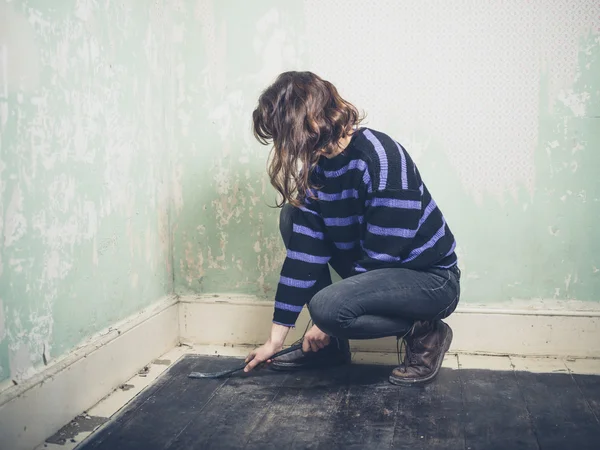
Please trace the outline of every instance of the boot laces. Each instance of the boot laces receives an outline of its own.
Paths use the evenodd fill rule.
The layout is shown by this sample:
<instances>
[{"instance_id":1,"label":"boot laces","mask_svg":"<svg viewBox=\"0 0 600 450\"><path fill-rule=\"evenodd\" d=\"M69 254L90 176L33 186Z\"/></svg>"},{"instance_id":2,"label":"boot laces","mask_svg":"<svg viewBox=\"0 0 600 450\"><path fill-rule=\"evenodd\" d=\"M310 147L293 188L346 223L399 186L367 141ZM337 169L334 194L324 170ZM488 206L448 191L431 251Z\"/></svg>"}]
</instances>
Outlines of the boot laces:
<instances>
[{"instance_id":1,"label":"boot laces","mask_svg":"<svg viewBox=\"0 0 600 450\"><path fill-rule=\"evenodd\" d=\"M411 328L403 335L397 335L397 352L398 364L405 369L410 365L415 365L417 362L416 357L407 343L406 338L408 336L414 336L416 325L416 321ZM401 352L401 346L400 342L401 340L404 347L405 353L404 361L402 363L400 358Z\"/></svg>"},{"instance_id":2,"label":"boot laces","mask_svg":"<svg viewBox=\"0 0 600 450\"><path fill-rule=\"evenodd\" d=\"M416 354L414 353L409 345L407 345L406 348L406 355L405 362L406 360L408 362L407 366L412 365L416 365L418 361L417 358Z\"/></svg>"},{"instance_id":3,"label":"boot laces","mask_svg":"<svg viewBox=\"0 0 600 450\"><path fill-rule=\"evenodd\" d=\"M404 347L405 354L403 363L400 359L401 351L400 337L397 337L397 354L399 367L402 372L406 372L409 366L417 365L418 361L416 354L412 351L411 346L407 343L405 339L402 339L402 344Z\"/></svg>"},{"instance_id":4,"label":"boot laces","mask_svg":"<svg viewBox=\"0 0 600 450\"><path fill-rule=\"evenodd\" d=\"M304 336L309 329L313 323L312 319L309 319L309 320L305 329L303 333L302 332L302 336L291 345L292 346L302 343L304 339Z\"/></svg>"}]
</instances>

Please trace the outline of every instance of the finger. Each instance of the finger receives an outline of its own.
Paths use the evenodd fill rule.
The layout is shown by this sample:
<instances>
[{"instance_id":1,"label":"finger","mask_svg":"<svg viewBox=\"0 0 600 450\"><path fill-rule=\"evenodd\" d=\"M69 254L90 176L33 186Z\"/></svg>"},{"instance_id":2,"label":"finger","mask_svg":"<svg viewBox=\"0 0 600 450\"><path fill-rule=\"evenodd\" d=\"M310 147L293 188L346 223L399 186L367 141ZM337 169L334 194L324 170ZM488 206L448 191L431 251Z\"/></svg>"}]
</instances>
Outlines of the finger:
<instances>
[{"instance_id":1,"label":"finger","mask_svg":"<svg viewBox=\"0 0 600 450\"><path fill-rule=\"evenodd\" d=\"M249 372L255 368L261 361L257 358L255 357L254 359L247 364L244 370L244 372Z\"/></svg>"},{"instance_id":2,"label":"finger","mask_svg":"<svg viewBox=\"0 0 600 450\"><path fill-rule=\"evenodd\" d=\"M326 346L324 342L322 341L317 341L317 345L319 349L322 349Z\"/></svg>"},{"instance_id":3,"label":"finger","mask_svg":"<svg viewBox=\"0 0 600 450\"><path fill-rule=\"evenodd\" d=\"M312 350L312 351L317 352L318 352L319 348L317 342L315 341L311 341L310 343Z\"/></svg>"},{"instance_id":4,"label":"finger","mask_svg":"<svg viewBox=\"0 0 600 450\"><path fill-rule=\"evenodd\" d=\"M302 345L302 351L306 353L311 351L311 349L309 341L306 339L304 339Z\"/></svg>"},{"instance_id":5,"label":"finger","mask_svg":"<svg viewBox=\"0 0 600 450\"><path fill-rule=\"evenodd\" d=\"M246 364L250 362L255 356L256 355L256 351L253 351L246 357L245 362Z\"/></svg>"}]
</instances>

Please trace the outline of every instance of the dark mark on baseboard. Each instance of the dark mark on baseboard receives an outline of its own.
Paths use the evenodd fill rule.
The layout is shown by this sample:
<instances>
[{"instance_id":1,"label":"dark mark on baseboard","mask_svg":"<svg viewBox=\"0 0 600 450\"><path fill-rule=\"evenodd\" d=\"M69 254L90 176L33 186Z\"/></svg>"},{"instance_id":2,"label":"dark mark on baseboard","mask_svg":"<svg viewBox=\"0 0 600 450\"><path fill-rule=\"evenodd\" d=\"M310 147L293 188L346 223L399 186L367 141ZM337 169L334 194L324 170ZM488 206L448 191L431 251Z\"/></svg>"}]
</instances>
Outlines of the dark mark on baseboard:
<instances>
[{"instance_id":1,"label":"dark mark on baseboard","mask_svg":"<svg viewBox=\"0 0 600 450\"><path fill-rule=\"evenodd\" d=\"M165 359L157 359L151 362L154 364L159 365L163 365L167 366L171 364L171 360Z\"/></svg>"},{"instance_id":2,"label":"dark mark on baseboard","mask_svg":"<svg viewBox=\"0 0 600 450\"><path fill-rule=\"evenodd\" d=\"M67 441L76 442L75 437L82 432L91 432L106 422L108 419L104 417L94 416L90 416L86 414L83 414L76 417L68 424L62 428L56 433L44 441L47 443L60 445L64 445Z\"/></svg>"}]
</instances>

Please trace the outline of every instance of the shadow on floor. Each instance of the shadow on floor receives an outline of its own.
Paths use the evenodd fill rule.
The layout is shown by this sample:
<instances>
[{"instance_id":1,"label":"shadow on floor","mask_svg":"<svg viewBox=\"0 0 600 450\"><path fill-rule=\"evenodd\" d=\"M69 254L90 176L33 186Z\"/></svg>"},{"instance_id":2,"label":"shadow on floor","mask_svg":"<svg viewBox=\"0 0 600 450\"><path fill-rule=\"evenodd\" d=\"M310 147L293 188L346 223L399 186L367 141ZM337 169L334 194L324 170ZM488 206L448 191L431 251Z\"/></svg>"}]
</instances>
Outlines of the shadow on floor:
<instances>
[{"instance_id":1,"label":"shadow on floor","mask_svg":"<svg viewBox=\"0 0 600 450\"><path fill-rule=\"evenodd\" d=\"M79 450L221 449L313 449L372 449L395 448L418 449L600 449L600 377L559 373L543 374L526 372L443 369L435 383L419 388L400 388L386 382L392 367L377 365L353 365L332 369L292 374L265 371L223 379L187 379L191 371L213 372L235 366L240 361L231 358L200 356L186 356L137 397L117 416L79 446Z\"/></svg>"}]
</instances>

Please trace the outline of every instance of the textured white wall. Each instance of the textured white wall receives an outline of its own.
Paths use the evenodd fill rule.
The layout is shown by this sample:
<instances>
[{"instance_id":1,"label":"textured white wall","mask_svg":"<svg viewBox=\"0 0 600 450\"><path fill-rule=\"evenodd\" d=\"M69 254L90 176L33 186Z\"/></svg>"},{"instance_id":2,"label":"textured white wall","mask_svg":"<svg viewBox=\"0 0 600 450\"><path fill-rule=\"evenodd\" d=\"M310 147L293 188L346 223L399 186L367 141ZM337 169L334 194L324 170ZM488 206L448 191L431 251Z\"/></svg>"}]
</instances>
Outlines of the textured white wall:
<instances>
[{"instance_id":1,"label":"textured white wall","mask_svg":"<svg viewBox=\"0 0 600 450\"><path fill-rule=\"evenodd\" d=\"M435 0L418 1L410 0L306 0L306 51L312 70L335 83L345 96L369 113L369 125L391 133L405 145L418 162L420 154L433 141L442 146L465 188L479 202L483 193L491 193L499 198L515 192L521 184L531 192L535 179L533 154L537 144L540 112L551 111L556 101L569 105L576 117L586 115L586 94L573 94L571 87L578 74L578 55L583 35L600 31L600 0L496 0L492 1L458 0L453 1ZM410 136L401 134L412 129Z\"/></svg>"}]
</instances>

